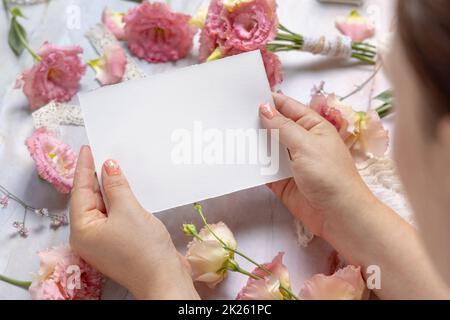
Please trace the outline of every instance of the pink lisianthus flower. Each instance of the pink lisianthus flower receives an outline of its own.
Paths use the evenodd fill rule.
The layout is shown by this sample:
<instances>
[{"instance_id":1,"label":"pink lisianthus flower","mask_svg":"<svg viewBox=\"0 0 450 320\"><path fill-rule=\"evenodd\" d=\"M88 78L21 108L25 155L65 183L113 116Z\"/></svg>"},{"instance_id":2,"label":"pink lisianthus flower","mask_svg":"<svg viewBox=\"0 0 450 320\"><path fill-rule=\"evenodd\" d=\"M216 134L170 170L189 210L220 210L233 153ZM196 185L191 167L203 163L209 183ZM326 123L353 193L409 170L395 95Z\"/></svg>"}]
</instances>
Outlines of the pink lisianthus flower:
<instances>
[{"instance_id":1,"label":"pink lisianthus flower","mask_svg":"<svg viewBox=\"0 0 450 320\"><path fill-rule=\"evenodd\" d=\"M265 47L268 42L276 37L278 25L278 18L276 12L277 7L275 0L213 0L210 5L206 21L200 39L200 61L203 62L213 53L216 48L220 47L223 56L228 56L243 52L247 52Z\"/></svg>"},{"instance_id":2,"label":"pink lisianthus flower","mask_svg":"<svg viewBox=\"0 0 450 320\"><path fill-rule=\"evenodd\" d=\"M389 146L389 133L384 127L380 117L376 111L371 110L367 113L363 112L359 113L360 118L357 124L355 139L348 141L351 152L356 161L362 162L374 157L379 158L384 156Z\"/></svg>"},{"instance_id":3,"label":"pink lisianthus flower","mask_svg":"<svg viewBox=\"0 0 450 320\"><path fill-rule=\"evenodd\" d=\"M41 48L37 52L40 58L31 69L25 71L19 79L17 85L23 84L23 90L29 101L32 110L39 108L54 100L58 102L67 102L75 95L79 87L80 81L86 70L86 66L81 60L79 56L83 51L81 47L77 46L65 47L58 47L45 42Z\"/></svg>"},{"instance_id":4,"label":"pink lisianthus flower","mask_svg":"<svg viewBox=\"0 0 450 320\"><path fill-rule=\"evenodd\" d=\"M119 83L122 79L126 69L127 62L127 58L124 50L121 46L113 44L105 47L103 56L97 59L89 61L88 64L95 70L96 74L96 79L103 85L109 85Z\"/></svg>"},{"instance_id":5,"label":"pink lisianthus flower","mask_svg":"<svg viewBox=\"0 0 450 320\"><path fill-rule=\"evenodd\" d=\"M364 300L368 299L369 292L368 291L364 280L361 274L361 267L348 266L343 269L338 270L337 272L330 276L326 276L322 274L315 275L310 280L306 281L299 294L299 298L303 300Z\"/></svg>"},{"instance_id":6,"label":"pink lisianthus flower","mask_svg":"<svg viewBox=\"0 0 450 320\"><path fill-rule=\"evenodd\" d=\"M356 123L358 122L359 118L358 114L349 106L341 102L335 94L326 95L319 93L313 95L310 103L310 107L331 123L338 131L344 141L353 137L356 129Z\"/></svg>"},{"instance_id":7,"label":"pink lisianthus flower","mask_svg":"<svg viewBox=\"0 0 450 320\"><path fill-rule=\"evenodd\" d=\"M151 3L145 2L129 11L124 17L126 37L128 41L128 46L131 52L136 56L149 62L159 63L163 62L176 61L187 56L193 45L193 38L197 30L194 26L189 23L191 17L187 15L173 12L167 4L161 3Z\"/></svg>"},{"instance_id":8,"label":"pink lisianthus flower","mask_svg":"<svg viewBox=\"0 0 450 320\"><path fill-rule=\"evenodd\" d=\"M334 94L326 95L320 93L313 95L310 103L310 107L331 123L337 130L351 152L354 158L358 163L369 159L373 157L383 157L388 149L389 141L389 136L388 131L384 129L383 125L379 116L376 111L370 111L367 113L354 111L351 107L341 102Z\"/></svg>"},{"instance_id":9,"label":"pink lisianthus flower","mask_svg":"<svg viewBox=\"0 0 450 320\"><path fill-rule=\"evenodd\" d=\"M348 17L338 17L335 23L337 29L343 34L349 37L356 42L362 42L367 39L372 38L375 34L375 27L373 23L368 19L360 15L357 10L353 10Z\"/></svg>"},{"instance_id":10,"label":"pink lisianthus flower","mask_svg":"<svg viewBox=\"0 0 450 320\"><path fill-rule=\"evenodd\" d=\"M40 260L40 268L38 274L35 276L29 289L32 300L99 300L101 296L101 290L103 282L103 275L90 266L75 253L71 249L69 245L65 245L46 250L38 253Z\"/></svg>"},{"instance_id":11,"label":"pink lisianthus flower","mask_svg":"<svg viewBox=\"0 0 450 320\"><path fill-rule=\"evenodd\" d=\"M102 13L102 22L107 29L119 40L124 40L126 39L125 34L125 29L124 31L125 24L123 21L124 13L111 11L108 7L105 7Z\"/></svg>"},{"instance_id":12,"label":"pink lisianthus flower","mask_svg":"<svg viewBox=\"0 0 450 320\"><path fill-rule=\"evenodd\" d=\"M279 58L275 53L262 49L261 52L268 80L272 90L279 84L283 82L284 76L281 62Z\"/></svg>"},{"instance_id":13,"label":"pink lisianthus flower","mask_svg":"<svg viewBox=\"0 0 450 320\"><path fill-rule=\"evenodd\" d=\"M290 277L287 268L283 265L282 260L284 253L279 253L273 260L271 263L266 263L261 266L265 269L257 268L251 273L262 279L249 278L245 287L241 289L236 298L238 300L283 300L288 299L287 294L283 288L291 290ZM270 274L266 271L270 271Z\"/></svg>"},{"instance_id":14,"label":"pink lisianthus flower","mask_svg":"<svg viewBox=\"0 0 450 320\"><path fill-rule=\"evenodd\" d=\"M26 139L26 145L36 165L36 167L40 177L52 184L59 192L66 194L70 192L72 188L77 158L75 152L67 145L55 137L54 134L48 131L44 128L40 128L35 131L30 138Z\"/></svg>"},{"instance_id":15,"label":"pink lisianthus flower","mask_svg":"<svg viewBox=\"0 0 450 320\"><path fill-rule=\"evenodd\" d=\"M191 268L193 281L202 282L211 288L213 288L218 284L224 280L227 274L227 266L229 261L233 259L234 253L226 249L222 245L205 226L198 234L198 238L194 238L188 245L188 250L186 255L186 259L189 263ZM236 249L237 243L232 232L222 221L216 224L209 225L210 229L231 249Z\"/></svg>"}]
</instances>

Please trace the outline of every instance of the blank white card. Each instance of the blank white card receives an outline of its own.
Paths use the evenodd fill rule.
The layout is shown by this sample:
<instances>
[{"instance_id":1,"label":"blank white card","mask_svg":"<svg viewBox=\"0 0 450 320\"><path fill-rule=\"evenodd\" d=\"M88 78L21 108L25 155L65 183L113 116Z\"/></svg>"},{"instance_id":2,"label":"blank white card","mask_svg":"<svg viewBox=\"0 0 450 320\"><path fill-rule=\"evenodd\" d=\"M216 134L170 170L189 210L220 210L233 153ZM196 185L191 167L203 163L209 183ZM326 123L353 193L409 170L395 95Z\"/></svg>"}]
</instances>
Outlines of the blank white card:
<instances>
[{"instance_id":1,"label":"blank white card","mask_svg":"<svg viewBox=\"0 0 450 320\"><path fill-rule=\"evenodd\" d=\"M101 172L103 162L108 159L114 159L118 161L139 201L148 211L157 212L280 180L290 176L287 150L279 145L276 132L268 137L262 129L258 111L259 104L267 102L274 105L260 52L255 51L207 63L112 86L104 87L94 91L78 94L90 144L94 156L97 172Z\"/></svg>"}]
</instances>

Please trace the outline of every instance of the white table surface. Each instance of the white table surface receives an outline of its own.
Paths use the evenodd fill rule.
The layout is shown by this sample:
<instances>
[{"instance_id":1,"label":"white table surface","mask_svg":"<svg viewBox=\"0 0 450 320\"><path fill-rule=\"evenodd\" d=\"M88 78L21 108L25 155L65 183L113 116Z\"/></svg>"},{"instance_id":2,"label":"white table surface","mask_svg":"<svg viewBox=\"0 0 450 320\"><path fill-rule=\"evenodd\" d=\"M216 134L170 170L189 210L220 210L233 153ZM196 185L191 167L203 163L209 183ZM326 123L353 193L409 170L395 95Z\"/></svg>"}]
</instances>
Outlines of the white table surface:
<instances>
[{"instance_id":1,"label":"white table surface","mask_svg":"<svg viewBox=\"0 0 450 320\"><path fill-rule=\"evenodd\" d=\"M306 248L300 248L297 244L293 219L280 202L263 186L203 202L204 209L210 222L224 221L234 232L241 250L260 262L270 261L279 251L286 251L285 263L290 270L293 286L297 292L303 282L314 274L327 271L330 246L317 238ZM25 139L34 131L32 121L25 97L21 91L11 89L17 74L32 63L31 59L26 53L18 60L10 51L6 41L8 27L4 14L0 14L0 183L34 207L46 207L53 211L66 211L68 198L57 193L51 186L39 179L33 162L24 144ZM27 29L32 47L37 49L44 40L60 45L79 44L85 49L84 59L91 59L97 55L83 34L92 26L100 21L101 11L106 4L115 10L123 10L136 4L130 2L98 0L52 0L47 3L22 8L28 19L22 22ZM39 262L35 252L68 241L69 227L63 227L55 231L49 227L49 221L29 214L27 224L31 234L25 239L17 236L12 226L13 221L21 220L23 209L13 203L6 209L0 209L0 274L24 280L30 279L32 273L37 271ZM374 68L349 62L334 61L301 53L294 52L281 54L286 79L280 88L287 94L307 103L312 86L323 80L327 83L326 89L342 95L348 93L370 76ZM323 5L314 0L278 0L280 21L294 30L311 35L332 35L338 33L334 28L334 18L338 15L346 15L352 7L345 5ZM177 247L184 252L188 240L179 229L182 223L193 222L200 226L200 222L192 208L188 206L158 214L168 228ZM391 26L392 0L369 0L359 11L377 20L378 35L383 35ZM246 280L244 276L232 273L228 279L213 291L200 284L197 288L203 298L218 299L233 299ZM363 110L369 106L370 97L390 87L381 75L361 92L351 98L351 102ZM190 57L175 64L150 65L144 62L138 63L148 74L152 74L195 63L197 53L195 49ZM87 142L83 127L63 127L63 140L76 148ZM27 291L0 282L0 299L30 299ZM128 299L133 297L126 290L108 280L105 286L103 299ZM172 8L192 14L201 6L202 0L171 0ZM74 8L80 8L81 18L81 29L71 29L67 27L67 12ZM88 70L82 82L82 91L97 87L92 70ZM251 269L250 265L242 261L242 266Z\"/></svg>"}]
</instances>

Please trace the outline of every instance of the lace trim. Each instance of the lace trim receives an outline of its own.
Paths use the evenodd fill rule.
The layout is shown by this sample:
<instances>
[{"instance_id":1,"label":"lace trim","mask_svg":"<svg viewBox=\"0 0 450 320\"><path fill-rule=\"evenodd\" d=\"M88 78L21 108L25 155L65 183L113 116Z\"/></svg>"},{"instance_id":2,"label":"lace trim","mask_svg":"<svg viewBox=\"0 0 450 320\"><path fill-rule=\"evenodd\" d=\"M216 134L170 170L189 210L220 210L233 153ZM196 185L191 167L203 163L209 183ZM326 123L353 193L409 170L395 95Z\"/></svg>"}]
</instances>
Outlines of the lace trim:
<instances>
[{"instance_id":1,"label":"lace trim","mask_svg":"<svg viewBox=\"0 0 450 320\"><path fill-rule=\"evenodd\" d=\"M107 30L103 24L98 24L91 28L86 34L86 36L99 55L102 55L105 47L109 45L114 44L120 45L120 44L113 34ZM145 77L146 75L137 65L134 61L132 57L127 53L127 61L128 61L123 79L123 81L127 81L131 80L138 79Z\"/></svg>"},{"instance_id":2,"label":"lace trim","mask_svg":"<svg viewBox=\"0 0 450 320\"><path fill-rule=\"evenodd\" d=\"M414 226L416 226L416 222L414 218L408 202L404 194L401 182L398 177L394 162L388 158L382 158L384 159L370 160L358 166L359 173L370 189L380 200L398 213L401 217ZM296 221L296 231L299 245L305 247L311 242L314 237L308 229L300 222Z\"/></svg>"},{"instance_id":3,"label":"lace trim","mask_svg":"<svg viewBox=\"0 0 450 320\"><path fill-rule=\"evenodd\" d=\"M60 125L65 125L84 126L84 123L81 110L78 106L65 103L60 103L52 101L45 106L33 112L32 115L35 128L39 128L44 127L57 133L60 133Z\"/></svg>"}]
</instances>

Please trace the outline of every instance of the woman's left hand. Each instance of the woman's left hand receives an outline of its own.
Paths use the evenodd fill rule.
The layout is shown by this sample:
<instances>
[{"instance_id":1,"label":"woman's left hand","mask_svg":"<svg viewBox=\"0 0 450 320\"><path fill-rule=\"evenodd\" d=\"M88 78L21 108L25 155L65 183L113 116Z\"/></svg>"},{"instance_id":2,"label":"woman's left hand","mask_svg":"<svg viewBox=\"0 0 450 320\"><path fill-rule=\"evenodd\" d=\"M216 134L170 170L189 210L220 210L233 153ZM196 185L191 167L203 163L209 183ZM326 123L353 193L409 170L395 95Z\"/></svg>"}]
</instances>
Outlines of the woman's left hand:
<instances>
[{"instance_id":1,"label":"woman's left hand","mask_svg":"<svg viewBox=\"0 0 450 320\"><path fill-rule=\"evenodd\" d=\"M103 199L97 179L92 155L89 147L84 146L79 155L71 198L70 207L71 232L70 239L71 246L80 256L99 271L127 288L139 299L195 299L199 298L182 257L177 252L166 228L158 219L141 207L134 195L119 165L113 160L106 161L103 167L102 176L105 199Z\"/></svg>"}]
</instances>

